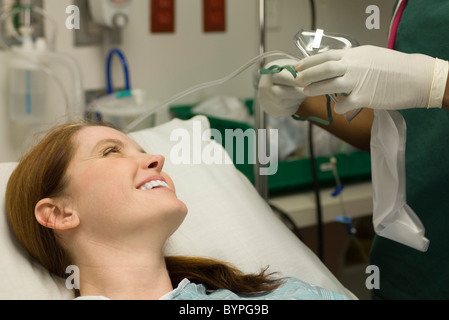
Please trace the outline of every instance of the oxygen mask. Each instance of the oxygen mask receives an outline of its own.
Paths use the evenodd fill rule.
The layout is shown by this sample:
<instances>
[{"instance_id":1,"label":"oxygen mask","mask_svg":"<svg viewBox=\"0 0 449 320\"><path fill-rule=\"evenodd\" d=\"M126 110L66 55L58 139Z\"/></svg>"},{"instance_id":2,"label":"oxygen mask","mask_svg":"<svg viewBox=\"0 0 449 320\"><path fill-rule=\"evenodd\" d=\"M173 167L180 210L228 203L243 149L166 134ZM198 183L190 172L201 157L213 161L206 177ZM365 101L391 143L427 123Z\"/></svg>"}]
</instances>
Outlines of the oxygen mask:
<instances>
[{"instance_id":1,"label":"oxygen mask","mask_svg":"<svg viewBox=\"0 0 449 320\"><path fill-rule=\"evenodd\" d=\"M322 29L318 29L315 31L307 31L301 30L294 36L293 40L295 45L299 50L304 58L321 53L331 50L340 49L346 49L359 46L359 43L354 39L344 34L332 33L325 33ZM361 111L363 109L359 109L346 113L344 116L348 122L352 121ZM329 94L328 97L336 104L340 99L344 99L345 93L333 94Z\"/></svg>"}]
</instances>

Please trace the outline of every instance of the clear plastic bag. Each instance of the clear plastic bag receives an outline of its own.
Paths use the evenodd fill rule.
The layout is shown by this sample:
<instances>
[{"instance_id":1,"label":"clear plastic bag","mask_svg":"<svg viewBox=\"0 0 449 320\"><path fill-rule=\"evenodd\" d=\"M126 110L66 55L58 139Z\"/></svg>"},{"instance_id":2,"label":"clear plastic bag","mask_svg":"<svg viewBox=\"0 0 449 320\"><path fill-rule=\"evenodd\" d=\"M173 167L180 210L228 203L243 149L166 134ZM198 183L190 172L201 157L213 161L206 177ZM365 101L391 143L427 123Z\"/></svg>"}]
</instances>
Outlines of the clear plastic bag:
<instances>
[{"instance_id":1,"label":"clear plastic bag","mask_svg":"<svg viewBox=\"0 0 449 320\"><path fill-rule=\"evenodd\" d=\"M400 243L423 252L427 251L430 242L425 236L425 228L417 215L412 208L408 206L406 196L406 173L405 160L406 138L406 124L404 119L398 111L375 110L375 116L371 136L371 152L372 174L373 196L373 223L376 233L381 236Z\"/></svg>"}]
</instances>

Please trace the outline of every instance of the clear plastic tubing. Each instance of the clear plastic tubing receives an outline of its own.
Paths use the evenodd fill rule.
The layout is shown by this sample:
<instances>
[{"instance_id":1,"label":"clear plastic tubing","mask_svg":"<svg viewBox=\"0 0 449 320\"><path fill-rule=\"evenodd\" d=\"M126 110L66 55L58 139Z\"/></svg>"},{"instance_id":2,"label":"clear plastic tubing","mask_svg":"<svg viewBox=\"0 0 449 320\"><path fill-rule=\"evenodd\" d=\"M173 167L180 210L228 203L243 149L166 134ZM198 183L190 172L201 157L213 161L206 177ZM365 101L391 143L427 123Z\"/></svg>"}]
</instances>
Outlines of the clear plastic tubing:
<instances>
[{"instance_id":1,"label":"clear plastic tubing","mask_svg":"<svg viewBox=\"0 0 449 320\"><path fill-rule=\"evenodd\" d=\"M300 58L284 52L280 51L270 51L257 56L232 73L225 77L214 81L212 81L197 85L191 88L179 93L162 103L152 110L131 122L128 126L124 128L124 133L129 133L141 123L154 114L162 110L176 101L190 94L203 89L223 84L231 80L243 72L256 63L260 62L260 61L269 57L276 56L282 56L287 57L293 59L300 60Z\"/></svg>"}]
</instances>

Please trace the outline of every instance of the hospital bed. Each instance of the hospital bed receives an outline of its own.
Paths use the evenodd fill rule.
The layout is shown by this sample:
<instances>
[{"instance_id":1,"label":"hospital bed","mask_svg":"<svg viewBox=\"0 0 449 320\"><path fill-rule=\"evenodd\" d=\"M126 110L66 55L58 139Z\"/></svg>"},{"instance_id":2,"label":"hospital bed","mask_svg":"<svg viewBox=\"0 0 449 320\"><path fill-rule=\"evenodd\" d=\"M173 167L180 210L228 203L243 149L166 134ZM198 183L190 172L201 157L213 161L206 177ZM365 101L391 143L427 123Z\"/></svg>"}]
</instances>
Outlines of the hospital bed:
<instances>
[{"instance_id":1,"label":"hospital bed","mask_svg":"<svg viewBox=\"0 0 449 320\"><path fill-rule=\"evenodd\" d=\"M169 141L174 130L180 130L193 135L193 122L200 123L203 131L210 127L208 119L201 115L186 121L176 119L159 126L128 134L134 139L149 153L166 155L165 170L174 180L179 198L184 201L189 208L189 212L184 223L169 240L166 249L166 255L185 255L209 257L227 261L246 272L256 272L269 265L269 271L278 272L280 276L292 276L316 285L348 295L354 299L358 299L340 283L311 250L298 239L279 219L245 176L232 165L214 164L175 164L170 161L170 153L173 147L179 141ZM19 245L9 229L5 212L4 193L9 176L15 167L15 163L0 164L0 299L70 299L74 297L72 291L66 288L64 279L54 277L29 257ZM222 146L211 139L202 142L202 146L226 155Z\"/></svg>"}]
</instances>

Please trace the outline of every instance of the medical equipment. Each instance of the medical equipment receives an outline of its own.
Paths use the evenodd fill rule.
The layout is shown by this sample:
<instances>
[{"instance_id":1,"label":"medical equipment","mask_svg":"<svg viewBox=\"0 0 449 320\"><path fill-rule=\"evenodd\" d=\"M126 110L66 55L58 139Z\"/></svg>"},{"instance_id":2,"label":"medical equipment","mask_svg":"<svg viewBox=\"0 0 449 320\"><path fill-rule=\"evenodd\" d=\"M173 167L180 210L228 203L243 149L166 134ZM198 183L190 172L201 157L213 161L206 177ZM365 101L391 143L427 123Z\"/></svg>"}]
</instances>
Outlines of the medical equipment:
<instances>
[{"instance_id":1,"label":"medical equipment","mask_svg":"<svg viewBox=\"0 0 449 320\"><path fill-rule=\"evenodd\" d=\"M293 67L294 66L287 65L281 66L277 65L273 65L267 68L261 68L260 73L263 74L273 74L282 72L284 69L290 72L295 79L297 78L297 74Z\"/></svg>"},{"instance_id":2,"label":"medical equipment","mask_svg":"<svg viewBox=\"0 0 449 320\"><path fill-rule=\"evenodd\" d=\"M88 118L104 121L112 123L119 129L123 129L131 122L143 114L151 111L158 102L149 100L145 91L140 89L132 89L131 87L128 63L125 54L119 49L111 49L107 56L106 69L107 95L98 98L89 103L86 108L86 114ZM123 70L124 76L125 86L124 90L119 91L115 91L112 80L112 60L114 56L118 56ZM146 127L150 127L154 126L155 116L154 114L146 119L148 120L142 124Z\"/></svg>"},{"instance_id":3,"label":"medical equipment","mask_svg":"<svg viewBox=\"0 0 449 320\"><path fill-rule=\"evenodd\" d=\"M18 53L11 63L12 70L11 77L11 87L10 89L12 94L11 113L13 119L22 122L41 122L46 116L43 105L45 101L45 80L44 75L48 76L56 82L63 95L66 102L66 115L68 120L72 120L83 117L84 111L84 94L82 83L81 73L77 64L70 56L63 54L47 50L44 38L36 41L34 49L30 46L25 49L18 47L12 49L13 53ZM72 77L72 86L71 90L66 90L61 80L52 69L60 65L64 66L70 73ZM25 92L17 92L17 81L21 81L25 86ZM72 100L68 102L70 94L72 95ZM33 110L35 106L37 110Z\"/></svg>"},{"instance_id":4,"label":"medical equipment","mask_svg":"<svg viewBox=\"0 0 449 320\"><path fill-rule=\"evenodd\" d=\"M16 27L13 21L15 16L24 13L24 26L28 27L32 26L31 20L32 14L37 14L45 18L52 26L51 30L52 32L50 36L46 36L49 48L53 51L56 49L55 44L58 31L58 24L46 11L39 7L34 5L31 0L24 0L21 5L5 6L0 13L0 30L5 26L5 31L0 32L0 46L4 49L9 49L9 45L6 43L4 38L6 34L11 34L18 44L22 42L22 35L18 31L19 27Z\"/></svg>"},{"instance_id":5,"label":"medical equipment","mask_svg":"<svg viewBox=\"0 0 449 320\"><path fill-rule=\"evenodd\" d=\"M295 44L302 54L303 58L320 53L335 49L346 49L355 47L359 45L357 41L346 35L330 33L325 33L320 28L315 31L307 31L301 30L293 38ZM335 94L326 95L327 99L327 111L328 119L326 120L315 117L300 117L296 115L292 115L294 119L302 121L313 121L325 125L329 125L333 122L330 100L337 104L339 97ZM261 68L261 74L269 74L278 73L285 69L289 71L295 79L297 76L296 72L293 68L293 66L284 66L274 65L267 68ZM344 115L347 121L350 122L363 110L361 109L349 112Z\"/></svg>"},{"instance_id":6,"label":"medical equipment","mask_svg":"<svg viewBox=\"0 0 449 320\"><path fill-rule=\"evenodd\" d=\"M3 12L0 16L0 26L14 14L25 14L25 23L18 30L16 37L22 44L4 48L11 50L9 91L10 95L10 117L14 122L29 123L41 123L48 119L46 111L47 79L53 79L61 90L66 106L66 114L69 121L82 117L84 113L84 94L82 86L81 74L77 62L67 55L53 51L56 29L48 47L46 39L33 37L34 28L31 22L31 16L34 12L47 18L45 11L30 4L29 5L16 8ZM73 86L70 90L65 89L62 79L54 71L54 67L62 65L70 72ZM3 47L6 44L0 36ZM72 100L68 99L72 92Z\"/></svg>"},{"instance_id":7,"label":"medical equipment","mask_svg":"<svg viewBox=\"0 0 449 320\"><path fill-rule=\"evenodd\" d=\"M128 125L124 130L126 132L130 132L134 129L143 121L150 116L164 109L178 100L190 94L203 89L223 84L231 80L255 64L269 57L278 56L282 56L294 59L298 59L299 58L292 55L281 51L271 51L259 55L252 59L248 62L230 74L220 79L200 84L179 93L165 101L156 107L154 109L138 118Z\"/></svg>"},{"instance_id":8,"label":"medical equipment","mask_svg":"<svg viewBox=\"0 0 449 320\"><path fill-rule=\"evenodd\" d=\"M258 0L259 17L259 21L258 25L259 29L259 55L262 55L266 53L266 26L267 4L266 0ZM254 168L255 187L259 194L266 200L268 199L268 180L267 176L257 174L267 166L263 165L260 161L256 161ZM258 131L267 129L267 119L266 114L259 102L256 94L256 99L254 99L254 128ZM261 150L261 146L269 146L268 134L256 137L256 149L255 151L258 155ZM265 61L259 61L259 69L264 66ZM255 81L259 82L259 77L254 77ZM255 85L256 89L257 85Z\"/></svg>"},{"instance_id":9,"label":"medical equipment","mask_svg":"<svg viewBox=\"0 0 449 320\"><path fill-rule=\"evenodd\" d=\"M359 43L354 39L346 35L335 33L324 33L323 29L318 29L315 31L305 31L302 29L294 36L293 40L295 45L300 51L303 57L306 57L324 52L331 50L338 49L346 49L354 47L359 46Z\"/></svg>"},{"instance_id":10,"label":"medical equipment","mask_svg":"<svg viewBox=\"0 0 449 320\"><path fill-rule=\"evenodd\" d=\"M331 195L335 198L339 198L340 207L343 215L336 217L336 222L337 221L345 225L348 235L355 235L355 229L353 225L352 217L348 216L344 205L343 194L344 186L341 182L340 178L338 174L337 163L337 158L333 156L330 159L329 163L323 163L320 167L321 171L332 171L336 184L335 188Z\"/></svg>"},{"instance_id":11,"label":"medical equipment","mask_svg":"<svg viewBox=\"0 0 449 320\"><path fill-rule=\"evenodd\" d=\"M227 76L217 80L200 84L184 91L170 98L158 106L148 113L143 115L131 123L125 128L125 132L130 132L143 121L154 113L156 113L161 110L180 99L194 92L210 87L220 85L231 80L246 70L253 65L270 57L277 56L282 56L293 59L299 60L299 58L287 53L280 51L270 51L257 56ZM354 43L353 41L347 40L349 37L346 38L342 36L341 38L347 41L340 40L340 37L324 34L322 40L321 50L333 48L343 48ZM306 39L311 35L301 30L294 38L303 43L303 37ZM291 70L291 66L278 66L270 70L261 69L263 73L274 72L284 68ZM362 110L358 110L355 114L347 115L347 120L350 121ZM300 52L308 54L307 51L308 45L304 45L305 51ZM335 96L330 96L331 100L337 101ZM324 40L328 38L332 40ZM343 43L345 46L341 47ZM328 121L324 121L328 124Z\"/></svg>"},{"instance_id":12,"label":"medical equipment","mask_svg":"<svg viewBox=\"0 0 449 320\"><path fill-rule=\"evenodd\" d=\"M35 123L43 122L46 116L46 93L47 89L46 80L46 72L39 66L39 62L36 56L37 53L29 36L25 36L21 47L18 47L13 50L16 54L10 59L10 101L9 103L10 117L14 122Z\"/></svg>"},{"instance_id":13,"label":"medical equipment","mask_svg":"<svg viewBox=\"0 0 449 320\"><path fill-rule=\"evenodd\" d=\"M128 63L125 54L119 49L116 48L111 50L110 51L107 58L106 70L107 92L109 94L113 94L114 90L112 82L112 74L111 76L112 68L112 60L114 56L118 56L122 66L125 79L125 90L127 91L131 90L130 78L129 71Z\"/></svg>"},{"instance_id":14,"label":"medical equipment","mask_svg":"<svg viewBox=\"0 0 449 320\"><path fill-rule=\"evenodd\" d=\"M134 89L130 90L118 91L96 99L87 105L86 110L87 117L92 119L109 122L115 125L119 129L123 129L132 121L140 116L144 113L149 112L157 105L156 101L149 100L145 91L140 89ZM147 118L142 124L143 127L152 127L155 123L155 114Z\"/></svg>"},{"instance_id":15,"label":"medical equipment","mask_svg":"<svg viewBox=\"0 0 449 320\"><path fill-rule=\"evenodd\" d=\"M128 24L129 20L129 10L132 0L89 0L88 2L90 10L92 17L96 23L106 27L113 28L124 28Z\"/></svg>"},{"instance_id":16,"label":"medical equipment","mask_svg":"<svg viewBox=\"0 0 449 320\"><path fill-rule=\"evenodd\" d=\"M329 159L329 163L323 163L320 168L323 171L332 171L335 179L336 185L335 189L331 192L331 197L338 198L340 205L342 215L336 217L335 220L345 226L346 232L348 236L348 242L347 246L353 247L357 252L363 260L364 263L369 263L369 258L366 253L360 240L357 236L357 229L351 216L348 215L345 206L343 196L343 192L345 188L341 181L338 173L337 158L333 156Z\"/></svg>"},{"instance_id":17,"label":"medical equipment","mask_svg":"<svg viewBox=\"0 0 449 320\"><path fill-rule=\"evenodd\" d=\"M315 31L307 31L301 30L293 38L294 43L301 53L303 58L307 57L331 50L338 49L346 49L355 47L360 45L357 41L349 36L335 33L325 33L322 29L318 29ZM363 110L359 109L347 113L344 115L347 121L350 122ZM338 103L338 94L331 94L327 96L335 103Z\"/></svg>"}]
</instances>

